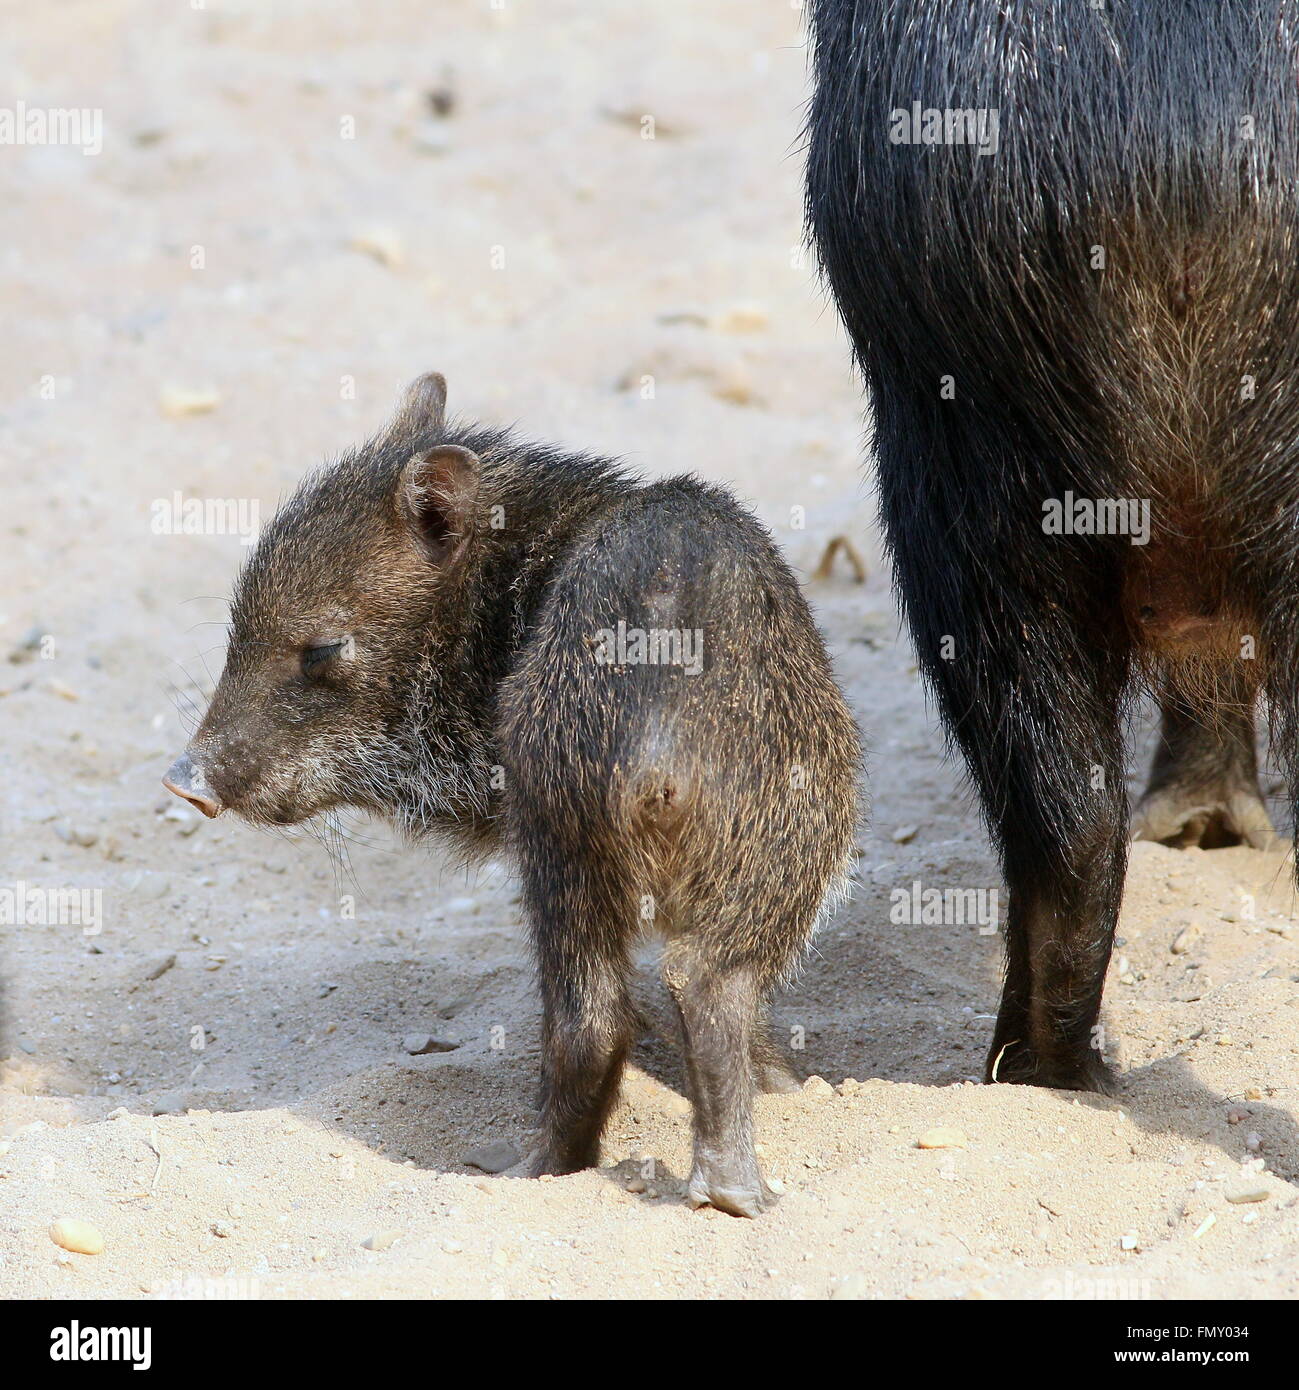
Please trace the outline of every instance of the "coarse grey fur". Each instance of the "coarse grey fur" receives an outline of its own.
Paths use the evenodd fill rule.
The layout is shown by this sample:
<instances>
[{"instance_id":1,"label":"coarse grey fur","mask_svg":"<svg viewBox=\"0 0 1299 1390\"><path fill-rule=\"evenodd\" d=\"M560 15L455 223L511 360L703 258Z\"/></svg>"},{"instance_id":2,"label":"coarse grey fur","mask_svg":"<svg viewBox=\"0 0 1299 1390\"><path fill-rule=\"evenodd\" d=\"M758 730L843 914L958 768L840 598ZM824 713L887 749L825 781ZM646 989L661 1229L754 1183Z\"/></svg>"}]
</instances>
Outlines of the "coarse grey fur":
<instances>
[{"instance_id":1,"label":"coarse grey fur","mask_svg":"<svg viewBox=\"0 0 1299 1390\"><path fill-rule=\"evenodd\" d=\"M753 1154L751 1107L754 1084L792 1084L762 1025L766 995L795 968L823 906L849 865L859 814L859 737L797 582L767 533L726 491L688 477L638 484L613 462L526 443L503 431L446 423L442 379L432 374L414 384L398 417L383 435L308 479L267 528L238 583L227 663L202 726L167 781L211 815L227 807L258 824L291 824L348 804L387 818L413 838L440 832L471 853L502 848L519 866L543 1000L542 1120L533 1173L567 1173L594 1163L636 1024L628 989L630 945L647 928L664 938L663 975L680 1015L697 1139L689 1200L753 1216L771 1199ZM646 662L608 638L617 631L678 635Z\"/></svg>"}]
</instances>

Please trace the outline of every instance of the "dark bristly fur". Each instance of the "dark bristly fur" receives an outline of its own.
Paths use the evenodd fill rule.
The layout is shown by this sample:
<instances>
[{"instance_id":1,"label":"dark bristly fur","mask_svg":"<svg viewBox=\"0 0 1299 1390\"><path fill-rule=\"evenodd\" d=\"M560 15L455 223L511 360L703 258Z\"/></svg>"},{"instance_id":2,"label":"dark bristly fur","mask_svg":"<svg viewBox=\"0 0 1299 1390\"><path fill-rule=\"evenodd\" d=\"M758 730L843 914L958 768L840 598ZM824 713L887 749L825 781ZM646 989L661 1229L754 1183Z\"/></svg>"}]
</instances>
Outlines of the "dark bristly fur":
<instances>
[{"instance_id":1,"label":"dark bristly fur","mask_svg":"<svg viewBox=\"0 0 1299 1390\"><path fill-rule=\"evenodd\" d=\"M227 807L257 823L288 823L351 804L392 820L411 836L443 831L472 852L500 846L518 860L544 1004L542 1123L534 1173L566 1173L593 1164L636 1026L628 989L631 947L645 929L665 938L663 976L680 1013L697 1137L690 1200L753 1216L770 1200L753 1155L751 1092L780 1080L762 1017L768 992L794 970L824 904L845 875L857 823L858 734L796 581L765 530L724 491L689 478L639 485L610 462L528 444L500 431L445 424L441 378L420 380L385 435L308 480L268 527L238 584L227 664L202 727L169 779L211 814ZM627 628L703 631L702 664L606 664L598 634ZM344 648L304 667L304 652L342 640Z\"/></svg>"},{"instance_id":2,"label":"dark bristly fur","mask_svg":"<svg viewBox=\"0 0 1299 1390\"><path fill-rule=\"evenodd\" d=\"M988 1067L990 1078L1087 1089L1109 1083L1093 1038L1124 878L1128 823L1121 730L1126 700L1145 682L1159 695L1165 730L1136 833L1174 844L1270 843L1272 830L1257 786L1252 716L1260 691L1270 703L1274 752L1294 793L1299 781L1299 195L1299 4L1283 0L982 0L814 0L815 90L809 121L808 216L822 264L871 392L883 519L900 592L921 661L951 735L967 757L1010 887L1007 983ZM1070 491L1079 497L1149 499L1153 536L1144 550L1125 537L1044 535L1042 504ZM889 143L890 111L922 107L998 110L999 149ZM940 376L954 378L955 399L940 397Z\"/></svg>"}]
</instances>

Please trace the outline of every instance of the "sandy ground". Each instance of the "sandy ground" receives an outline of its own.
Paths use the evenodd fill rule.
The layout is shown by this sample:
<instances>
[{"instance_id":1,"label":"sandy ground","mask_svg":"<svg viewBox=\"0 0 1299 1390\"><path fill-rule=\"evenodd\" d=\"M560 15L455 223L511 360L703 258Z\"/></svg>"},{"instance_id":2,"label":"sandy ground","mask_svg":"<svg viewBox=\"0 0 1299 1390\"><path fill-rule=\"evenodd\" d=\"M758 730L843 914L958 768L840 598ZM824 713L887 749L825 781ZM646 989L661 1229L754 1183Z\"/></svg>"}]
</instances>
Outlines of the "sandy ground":
<instances>
[{"instance_id":1,"label":"sandy ground","mask_svg":"<svg viewBox=\"0 0 1299 1390\"><path fill-rule=\"evenodd\" d=\"M0 563L0 821L4 885L101 890L102 931L76 924L0 926L5 1008L0 1047L0 1293L10 1296L513 1297L1292 1297L1299 1293L1299 1137L1296 1132L1299 948L1286 863L1252 851L1136 850L1108 1001L1109 1036L1129 1071L1115 1100L976 1085L998 995L1000 940L971 926L892 924L894 889L999 887L994 860L927 708L896 618L859 474L860 401L838 325L801 260L798 131L806 68L798 12L783 4L389 3L188 6L87 0L37 10L12 5L0 90L33 105L102 107L104 150L0 148L4 515ZM258 499L265 515L307 467L382 424L402 383L430 367L449 375L453 409L634 462L649 476L689 469L736 484L806 573L835 530L850 531L873 562L864 589L842 575L811 593L871 747L873 826L861 839L860 883L774 1014L810 1087L757 1107L764 1164L787 1188L776 1211L753 1223L683 1205L690 1119L663 1002L647 969L643 1004L656 1029L639 1047L598 1171L542 1183L478 1172L465 1159L486 1144L526 1145L538 1059L538 1015L515 891L503 865L470 875L363 826L347 871L317 845L189 816L158 784L221 660L223 596L245 551L237 536L154 533L156 498ZM47 1232L58 1217L93 1223L107 1243L100 1255L64 1253ZM916 1139L935 1125L962 1129L966 1147L921 1150ZM418 1032L449 1049L412 1057L402 1040ZM191 393L211 393L207 412L177 414Z\"/></svg>"}]
</instances>

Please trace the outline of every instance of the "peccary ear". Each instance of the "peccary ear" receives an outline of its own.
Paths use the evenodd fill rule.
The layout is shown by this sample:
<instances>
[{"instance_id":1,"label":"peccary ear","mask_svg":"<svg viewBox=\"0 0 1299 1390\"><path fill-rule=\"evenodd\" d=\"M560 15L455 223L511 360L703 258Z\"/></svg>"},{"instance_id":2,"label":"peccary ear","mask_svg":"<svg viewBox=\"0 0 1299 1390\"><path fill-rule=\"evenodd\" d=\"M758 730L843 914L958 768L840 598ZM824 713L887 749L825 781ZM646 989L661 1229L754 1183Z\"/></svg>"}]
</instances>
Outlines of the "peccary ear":
<instances>
[{"instance_id":1,"label":"peccary ear","mask_svg":"<svg viewBox=\"0 0 1299 1390\"><path fill-rule=\"evenodd\" d=\"M443 445L412 456L402 471L399 498L400 509L417 542L435 564L447 564L463 552L469 541L481 467L478 456L463 447Z\"/></svg>"},{"instance_id":2,"label":"peccary ear","mask_svg":"<svg viewBox=\"0 0 1299 1390\"><path fill-rule=\"evenodd\" d=\"M438 430L444 426L447 389L445 378L438 372L429 372L416 379L407 389L402 405L402 413L411 424L421 429Z\"/></svg>"}]
</instances>

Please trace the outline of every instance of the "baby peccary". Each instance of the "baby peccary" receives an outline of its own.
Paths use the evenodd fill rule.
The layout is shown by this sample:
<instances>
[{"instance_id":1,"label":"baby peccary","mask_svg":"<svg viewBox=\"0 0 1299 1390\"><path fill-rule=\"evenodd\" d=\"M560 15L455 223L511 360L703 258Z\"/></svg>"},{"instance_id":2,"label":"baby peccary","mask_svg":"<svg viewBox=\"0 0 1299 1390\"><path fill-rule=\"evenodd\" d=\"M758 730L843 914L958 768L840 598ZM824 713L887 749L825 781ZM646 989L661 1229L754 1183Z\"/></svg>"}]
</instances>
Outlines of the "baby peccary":
<instances>
[{"instance_id":1,"label":"baby peccary","mask_svg":"<svg viewBox=\"0 0 1299 1390\"><path fill-rule=\"evenodd\" d=\"M267 528L238 583L226 666L202 725L165 784L211 817L228 808L254 823L284 826L347 804L387 818L412 837L441 830L468 850L508 849L519 865L544 1004L542 1122L533 1175L569 1173L594 1164L637 1022L628 989L631 949L644 929L664 937L663 977L679 1011L696 1129L689 1201L754 1216L771 1200L755 1159L750 1118L754 1085L773 1085L775 1053L764 1032L765 996L794 970L822 909L846 871L857 819L858 735L798 585L766 532L726 492L688 478L639 485L611 462L523 443L500 431L445 423L443 378L431 374L414 383L396 420L381 437L306 481Z\"/></svg>"}]
</instances>

